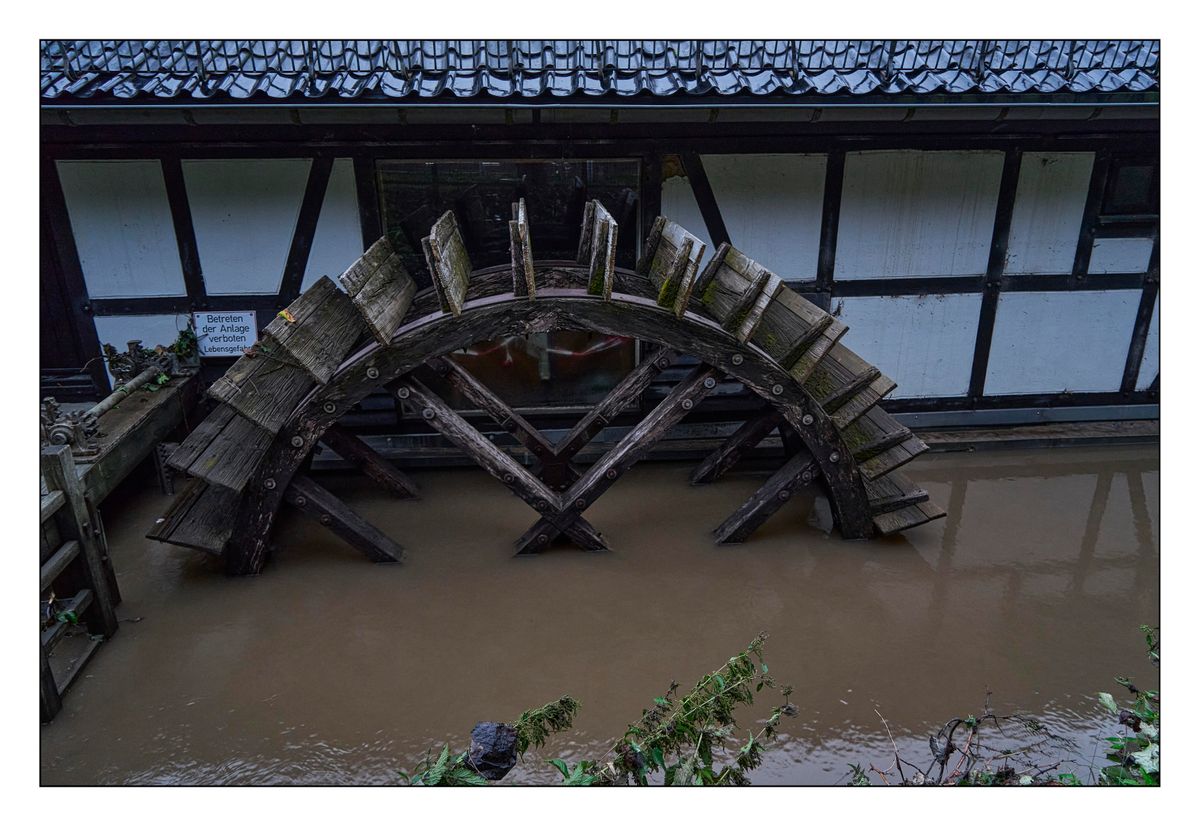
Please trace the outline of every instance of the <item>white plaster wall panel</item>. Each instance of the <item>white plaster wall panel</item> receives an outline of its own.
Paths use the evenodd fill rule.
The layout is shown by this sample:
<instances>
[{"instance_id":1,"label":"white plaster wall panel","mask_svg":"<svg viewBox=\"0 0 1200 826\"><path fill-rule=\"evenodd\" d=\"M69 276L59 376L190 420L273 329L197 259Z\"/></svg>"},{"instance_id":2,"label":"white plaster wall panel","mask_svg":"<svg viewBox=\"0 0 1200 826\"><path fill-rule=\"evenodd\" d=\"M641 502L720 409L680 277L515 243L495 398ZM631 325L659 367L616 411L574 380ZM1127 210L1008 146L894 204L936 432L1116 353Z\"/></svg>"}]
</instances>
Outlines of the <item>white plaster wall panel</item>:
<instances>
[{"instance_id":1,"label":"white plaster wall panel","mask_svg":"<svg viewBox=\"0 0 1200 826\"><path fill-rule=\"evenodd\" d=\"M187 160L182 164L202 270L208 294L257 294L278 292L303 197L311 161L307 159L234 159L230 160Z\"/></svg>"},{"instance_id":2,"label":"white plaster wall panel","mask_svg":"<svg viewBox=\"0 0 1200 826\"><path fill-rule=\"evenodd\" d=\"M1094 158L1094 153L1059 153L1031 152L1023 155L1017 185L1005 265L1005 274L1066 274L1072 271L1087 197Z\"/></svg>"},{"instance_id":3,"label":"white plaster wall panel","mask_svg":"<svg viewBox=\"0 0 1200 826\"><path fill-rule=\"evenodd\" d=\"M986 270L1003 163L1003 153L992 151L887 151L849 152L846 157L834 276L838 279L890 278L913 276L982 275Z\"/></svg>"},{"instance_id":4,"label":"white plaster wall panel","mask_svg":"<svg viewBox=\"0 0 1200 826\"><path fill-rule=\"evenodd\" d=\"M1159 320L1160 299L1156 299L1155 305L1139 370L1136 386L1136 390L1146 390L1152 384L1160 369L1159 358L1160 339Z\"/></svg>"},{"instance_id":5,"label":"white plaster wall panel","mask_svg":"<svg viewBox=\"0 0 1200 826\"><path fill-rule=\"evenodd\" d=\"M1094 241L1088 269L1089 274L1124 273L1144 273L1148 269L1154 243L1152 238L1099 238Z\"/></svg>"},{"instance_id":6,"label":"white plaster wall panel","mask_svg":"<svg viewBox=\"0 0 1200 826\"><path fill-rule=\"evenodd\" d=\"M337 279L363 252L363 239L358 206L356 185L352 159L345 158L335 160L317 223L301 289L307 289L323 275L327 275L340 286Z\"/></svg>"},{"instance_id":7,"label":"white plaster wall panel","mask_svg":"<svg viewBox=\"0 0 1200 826\"><path fill-rule=\"evenodd\" d=\"M186 290L160 163L155 160L130 161L58 161L57 167L88 293L92 298L171 296L184 295Z\"/></svg>"},{"instance_id":8,"label":"white plaster wall panel","mask_svg":"<svg viewBox=\"0 0 1200 826\"><path fill-rule=\"evenodd\" d=\"M984 392L997 395L1030 393L1115 391L1119 389L1141 292L1137 290L1088 292L1007 292L1000 295Z\"/></svg>"},{"instance_id":9,"label":"white plaster wall panel","mask_svg":"<svg viewBox=\"0 0 1200 826\"><path fill-rule=\"evenodd\" d=\"M689 180L685 177L676 176L664 181L662 187L662 201L661 214L668 219L682 226L705 243L706 247L704 256L700 263L701 269L714 252L712 241L708 235L706 226L694 197Z\"/></svg>"},{"instance_id":10,"label":"white plaster wall panel","mask_svg":"<svg viewBox=\"0 0 1200 826\"><path fill-rule=\"evenodd\" d=\"M894 380L898 385L891 397L898 398L961 396L968 392L981 300L979 295L951 294L895 297L851 297L834 299L834 310L849 328L843 341L853 350Z\"/></svg>"},{"instance_id":11,"label":"white plaster wall panel","mask_svg":"<svg viewBox=\"0 0 1200 826\"><path fill-rule=\"evenodd\" d=\"M190 316L183 314L157 315L101 316L95 317L95 325L98 339L101 344L111 344L120 352L126 352L128 341L137 339L142 341L143 346L150 348L160 344L169 345L175 341L180 331L187 327ZM110 381L114 381L114 376L109 372Z\"/></svg>"},{"instance_id":12,"label":"white plaster wall panel","mask_svg":"<svg viewBox=\"0 0 1200 826\"><path fill-rule=\"evenodd\" d=\"M706 155L702 161L732 244L744 253L787 280L810 280L816 278L819 249L827 156L820 154L788 154L784 155Z\"/></svg>"}]
</instances>

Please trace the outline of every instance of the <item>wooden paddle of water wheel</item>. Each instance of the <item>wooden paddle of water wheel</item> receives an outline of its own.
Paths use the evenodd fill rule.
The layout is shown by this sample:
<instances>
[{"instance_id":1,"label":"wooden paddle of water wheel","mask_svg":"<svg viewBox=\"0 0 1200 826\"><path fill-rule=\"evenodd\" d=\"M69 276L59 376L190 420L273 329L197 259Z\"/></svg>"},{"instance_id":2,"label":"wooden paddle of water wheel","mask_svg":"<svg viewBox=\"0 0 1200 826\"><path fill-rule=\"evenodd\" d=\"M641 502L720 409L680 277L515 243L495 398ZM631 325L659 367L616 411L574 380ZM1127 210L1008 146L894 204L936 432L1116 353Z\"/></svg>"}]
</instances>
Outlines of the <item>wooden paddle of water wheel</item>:
<instances>
[{"instance_id":1,"label":"wooden paddle of water wheel","mask_svg":"<svg viewBox=\"0 0 1200 826\"><path fill-rule=\"evenodd\" d=\"M308 514L378 562L400 561L402 549L302 471L308 456L321 440L398 497L416 496L416 485L337 421L368 394L384 387L534 509L537 521L515 542L519 554L536 553L562 535L586 550L607 550L606 542L583 512L726 378L736 379L766 403L695 470L692 483L712 483L774 429L780 428L793 450L785 463L714 531L718 542L742 542L804 485L824 486L841 536L857 540L908 529L946 514L897 469L927 447L878 405L896 384L839 342L847 327L785 286L779 277L726 243L700 271L705 245L683 228L661 217L656 220L635 271L615 267L618 224L596 200L587 204L576 261L535 260L524 201L513 205L510 265L473 270L453 212L442 215L422 243L434 286L420 292L386 238L380 239L340 277L344 292L324 277L267 326L257 345L208 390L221 404L170 456L170 465L194 477L149 534L151 538L224 556L230 574L257 574L265 563L276 513L285 502ZM636 338L658 346L555 445L447 355L481 340L555 330L575 329ZM643 420L586 470L571 464L576 454L662 371L683 353L701 361ZM494 444L429 388L427 370L439 375L519 441L539 463L531 471Z\"/></svg>"}]
</instances>

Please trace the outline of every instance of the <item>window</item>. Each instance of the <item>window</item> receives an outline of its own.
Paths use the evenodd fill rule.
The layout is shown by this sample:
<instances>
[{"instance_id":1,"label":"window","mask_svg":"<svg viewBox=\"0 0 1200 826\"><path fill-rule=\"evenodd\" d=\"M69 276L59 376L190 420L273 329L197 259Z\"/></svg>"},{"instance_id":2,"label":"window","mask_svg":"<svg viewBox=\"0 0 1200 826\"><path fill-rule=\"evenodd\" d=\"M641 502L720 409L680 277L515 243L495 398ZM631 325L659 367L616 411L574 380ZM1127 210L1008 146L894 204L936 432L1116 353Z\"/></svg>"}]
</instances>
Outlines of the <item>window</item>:
<instances>
[{"instance_id":1,"label":"window","mask_svg":"<svg viewBox=\"0 0 1200 826\"><path fill-rule=\"evenodd\" d=\"M1143 160L1115 159L1111 164L1100 211L1103 216L1150 216L1158 214L1159 177L1157 164Z\"/></svg>"},{"instance_id":2,"label":"window","mask_svg":"<svg viewBox=\"0 0 1200 826\"><path fill-rule=\"evenodd\" d=\"M421 288L431 281L420 243L438 217L447 210L454 210L475 269L510 263L508 222L511 218L511 204L524 197L529 216L534 255L539 260L575 258L584 206L589 199L598 199L619 223L617 265L632 268L637 258L639 163L635 160L539 160L435 161L381 160L376 164L384 228ZM556 331L546 334L480 342L453 357L511 405L523 408L585 405L598 401L635 365L633 340L574 331ZM438 388L453 405L462 408L471 406L446 388Z\"/></svg>"}]
</instances>

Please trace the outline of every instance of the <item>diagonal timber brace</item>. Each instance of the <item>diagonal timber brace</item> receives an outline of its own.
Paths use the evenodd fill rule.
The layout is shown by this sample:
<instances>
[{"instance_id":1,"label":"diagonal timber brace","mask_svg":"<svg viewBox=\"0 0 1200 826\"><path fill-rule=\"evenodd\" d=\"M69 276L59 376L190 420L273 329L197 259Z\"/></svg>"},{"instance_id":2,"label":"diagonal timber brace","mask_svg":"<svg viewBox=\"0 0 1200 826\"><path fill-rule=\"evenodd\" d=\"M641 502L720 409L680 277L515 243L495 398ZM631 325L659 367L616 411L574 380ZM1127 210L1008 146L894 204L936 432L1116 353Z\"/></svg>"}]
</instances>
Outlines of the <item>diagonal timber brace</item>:
<instances>
[{"instance_id":1,"label":"diagonal timber brace","mask_svg":"<svg viewBox=\"0 0 1200 826\"><path fill-rule=\"evenodd\" d=\"M674 426L688 414L717 384L717 369L701 364L671 391L646 417L584 473L564 495L558 508L545 514L517 542L517 554L536 553L545 548L562 532L571 533L571 529L582 517L582 513Z\"/></svg>"},{"instance_id":2,"label":"diagonal timber brace","mask_svg":"<svg viewBox=\"0 0 1200 826\"><path fill-rule=\"evenodd\" d=\"M482 468L496 478L539 513L553 513L563 510L559 496L518 462L490 441L418 379L407 377L396 383L396 396L419 410L424 420L447 439L465 452ZM580 518L561 528L572 540L587 550L607 550L600 533L588 523Z\"/></svg>"}]
</instances>

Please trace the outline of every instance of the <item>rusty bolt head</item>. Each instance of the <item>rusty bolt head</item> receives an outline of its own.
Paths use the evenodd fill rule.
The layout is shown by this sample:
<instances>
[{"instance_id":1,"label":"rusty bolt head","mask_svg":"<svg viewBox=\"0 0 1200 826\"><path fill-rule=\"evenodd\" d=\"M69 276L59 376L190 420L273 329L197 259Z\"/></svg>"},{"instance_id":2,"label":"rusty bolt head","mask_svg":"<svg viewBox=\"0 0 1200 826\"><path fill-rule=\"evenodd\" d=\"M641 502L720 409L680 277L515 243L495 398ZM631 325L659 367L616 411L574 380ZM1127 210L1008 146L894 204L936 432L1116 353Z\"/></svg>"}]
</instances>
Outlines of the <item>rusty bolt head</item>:
<instances>
[{"instance_id":1,"label":"rusty bolt head","mask_svg":"<svg viewBox=\"0 0 1200 826\"><path fill-rule=\"evenodd\" d=\"M544 534L540 534L537 538L537 543L541 545L547 544L549 540L548 535Z\"/></svg>"},{"instance_id":2,"label":"rusty bolt head","mask_svg":"<svg viewBox=\"0 0 1200 826\"><path fill-rule=\"evenodd\" d=\"M715 387L716 383L716 379L713 377L707 377L703 382L703 386L707 389L711 389Z\"/></svg>"},{"instance_id":3,"label":"rusty bolt head","mask_svg":"<svg viewBox=\"0 0 1200 826\"><path fill-rule=\"evenodd\" d=\"M832 452L829 458L830 462L834 462L835 463L839 461L841 457L838 452Z\"/></svg>"},{"instance_id":4,"label":"rusty bolt head","mask_svg":"<svg viewBox=\"0 0 1200 826\"><path fill-rule=\"evenodd\" d=\"M265 489L270 490L274 490L276 487L276 481L272 478L266 478L263 483Z\"/></svg>"},{"instance_id":5,"label":"rusty bolt head","mask_svg":"<svg viewBox=\"0 0 1200 826\"><path fill-rule=\"evenodd\" d=\"M586 503L585 499L581 498L575 501L575 507L581 510L585 508L587 503Z\"/></svg>"},{"instance_id":6,"label":"rusty bolt head","mask_svg":"<svg viewBox=\"0 0 1200 826\"><path fill-rule=\"evenodd\" d=\"M811 482L812 478L812 473L807 471L802 474L802 481L806 483Z\"/></svg>"},{"instance_id":7,"label":"rusty bolt head","mask_svg":"<svg viewBox=\"0 0 1200 826\"><path fill-rule=\"evenodd\" d=\"M780 384L776 384L772 386L771 391L773 395L781 395L783 392L783 386Z\"/></svg>"},{"instance_id":8,"label":"rusty bolt head","mask_svg":"<svg viewBox=\"0 0 1200 826\"><path fill-rule=\"evenodd\" d=\"M503 475L503 481L507 484L511 484L515 478L513 474L507 473Z\"/></svg>"},{"instance_id":9,"label":"rusty bolt head","mask_svg":"<svg viewBox=\"0 0 1200 826\"><path fill-rule=\"evenodd\" d=\"M808 426L812 425L814 422L814 417L810 414L804 414L801 420L803 425Z\"/></svg>"},{"instance_id":10,"label":"rusty bolt head","mask_svg":"<svg viewBox=\"0 0 1200 826\"><path fill-rule=\"evenodd\" d=\"M328 515L321 515L319 520L321 524L327 526L332 523L332 518Z\"/></svg>"},{"instance_id":11,"label":"rusty bolt head","mask_svg":"<svg viewBox=\"0 0 1200 826\"><path fill-rule=\"evenodd\" d=\"M617 469L613 468L606 471L606 477L611 480L616 479L618 475Z\"/></svg>"},{"instance_id":12,"label":"rusty bolt head","mask_svg":"<svg viewBox=\"0 0 1200 826\"><path fill-rule=\"evenodd\" d=\"M682 408L685 410L691 410L694 406L694 402L690 399L684 399L681 403Z\"/></svg>"},{"instance_id":13,"label":"rusty bolt head","mask_svg":"<svg viewBox=\"0 0 1200 826\"><path fill-rule=\"evenodd\" d=\"M436 411L432 408L426 408L422 410L422 417L427 420L433 420L436 416Z\"/></svg>"},{"instance_id":14,"label":"rusty bolt head","mask_svg":"<svg viewBox=\"0 0 1200 826\"><path fill-rule=\"evenodd\" d=\"M734 354L731 358L732 363L735 365L741 365L744 361L744 357L740 354Z\"/></svg>"},{"instance_id":15,"label":"rusty bolt head","mask_svg":"<svg viewBox=\"0 0 1200 826\"><path fill-rule=\"evenodd\" d=\"M405 399L409 398L411 394L411 390L407 387L402 387L397 390L396 394L400 399Z\"/></svg>"},{"instance_id":16,"label":"rusty bolt head","mask_svg":"<svg viewBox=\"0 0 1200 826\"><path fill-rule=\"evenodd\" d=\"M304 444L304 440L301 436L297 435L292 437L290 441L291 445L295 448L302 448Z\"/></svg>"},{"instance_id":17,"label":"rusty bolt head","mask_svg":"<svg viewBox=\"0 0 1200 826\"><path fill-rule=\"evenodd\" d=\"M378 379L380 374L377 368L373 367L369 367L366 371L366 374L369 379L374 380Z\"/></svg>"},{"instance_id":18,"label":"rusty bolt head","mask_svg":"<svg viewBox=\"0 0 1200 826\"><path fill-rule=\"evenodd\" d=\"M666 369L669 365L669 361L665 358L661 358L657 360L657 366L661 369Z\"/></svg>"},{"instance_id":19,"label":"rusty bolt head","mask_svg":"<svg viewBox=\"0 0 1200 826\"><path fill-rule=\"evenodd\" d=\"M535 504L536 509L540 511L544 511L549 507L549 503L544 500L537 500Z\"/></svg>"},{"instance_id":20,"label":"rusty bolt head","mask_svg":"<svg viewBox=\"0 0 1200 826\"><path fill-rule=\"evenodd\" d=\"M332 402L326 402L323 406L324 412L328 414L332 414L336 412L336 405Z\"/></svg>"},{"instance_id":21,"label":"rusty bolt head","mask_svg":"<svg viewBox=\"0 0 1200 826\"><path fill-rule=\"evenodd\" d=\"M298 496L295 501L297 505L302 507L306 505L307 501L306 497L302 496Z\"/></svg>"},{"instance_id":22,"label":"rusty bolt head","mask_svg":"<svg viewBox=\"0 0 1200 826\"><path fill-rule=\"evenodd\" d=\"M779 500L784 501L789 500L791 493L788 489L782 489L777 495Z\"/></svg>"}]
</instances>

